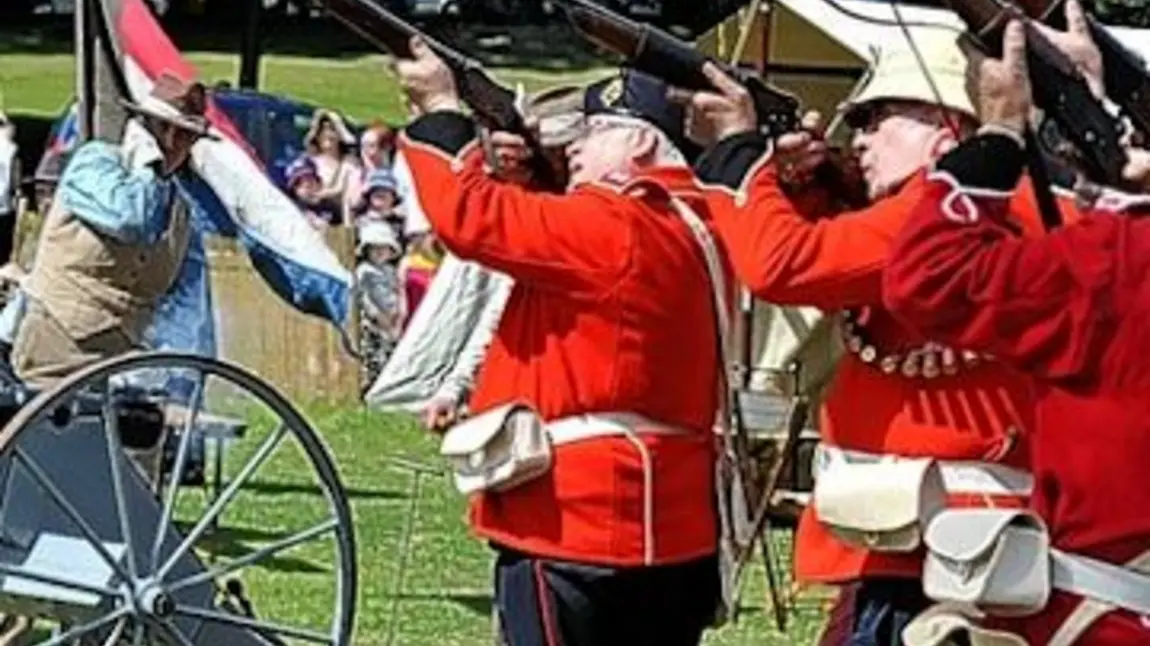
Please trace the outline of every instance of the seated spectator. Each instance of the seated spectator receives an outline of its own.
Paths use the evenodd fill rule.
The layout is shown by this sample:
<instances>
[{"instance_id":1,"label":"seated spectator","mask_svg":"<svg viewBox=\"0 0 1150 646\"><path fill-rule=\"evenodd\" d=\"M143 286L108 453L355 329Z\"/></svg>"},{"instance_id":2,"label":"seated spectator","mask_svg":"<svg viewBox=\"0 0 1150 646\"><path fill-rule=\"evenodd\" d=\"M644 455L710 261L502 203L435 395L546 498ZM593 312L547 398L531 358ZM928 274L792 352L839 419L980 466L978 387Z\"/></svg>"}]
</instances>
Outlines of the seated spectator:
<instances>
[{"instance_id":1,"label":"seated spectator","mask_svg":"<svg viewBox=\"0 0 1150 646\"><path fill-rule=\"evenodd\" d=\"M403 322L403 328L406 328L412 316L417 309L427 291L444 256L444 248L434 233L429 230L409 232L407 251L399 265L399 277L403 292L405 304Z\"/></svg>"},{"instance_id":2,"label":"seated spectator","mask_svg":"<svg viewBox=\"0 0 1150 646\"><path fill-rule=\"evenodd\" d=\"M314 163L309 157L305 156L297 159L290 164L286 172L288 190L291 196L307 217L310 223L318 229L323 230L338 220L337 213L326 203L320 199L321 187L321 181Z\"/></svg>"},{"instance_id":3,"label":"seated spectator","mask_svg":"<svg viewBox=\"0 0 1150 646\"><path fill-rule=\"evenodd\" d=\"M316 111L311 125L303 141L308 156L314 164L320 183L317 200L326 204L336 215L338 221L331 224L338 224L342 222L343 211L349 180L359 172L359 166L354 157L348 153L355 142L355 138L337 113L322 109Z\"/></svg>"},{"instance_id":4,"label":"seated spectator","mask_svg":"<svg viewBox=\"0 0 1150 646\"><path fill-rule=\"evenodd\" d=\"M363 384L365 389L372 384L394 349L400 337L403 312L398 274L396 264L402 253L398 237L392 228L384 222L368 221L361 226L358 233L356 277L359 288L361 342L360 351L363 357Z\"/></svg>"},{"instance_id":5,"label":"seated spectator","mask_svg":"<svg viewBox=\"0 0 1150 646\"><path fill-rule=\"evenodd\" d=\"M398 212L397 208L400 201L397 192L397 184L393 174L388 168L382 168L374 171L369 175L363 187L359 201L360 209L356 212L355 219L356 224L360 226L368 222L384 222L394 228L397 236L402 232L403 216Z\"/></svg>"}]
</instances>

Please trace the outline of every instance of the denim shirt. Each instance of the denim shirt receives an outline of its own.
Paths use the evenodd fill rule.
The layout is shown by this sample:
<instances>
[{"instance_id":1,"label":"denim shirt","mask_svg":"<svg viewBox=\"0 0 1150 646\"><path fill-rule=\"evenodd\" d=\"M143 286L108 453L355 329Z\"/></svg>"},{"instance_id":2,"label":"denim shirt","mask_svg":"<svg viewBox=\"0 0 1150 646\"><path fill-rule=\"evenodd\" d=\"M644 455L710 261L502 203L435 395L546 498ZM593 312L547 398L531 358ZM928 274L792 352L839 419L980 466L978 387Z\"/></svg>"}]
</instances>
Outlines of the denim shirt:
<instances>
[{"instance_id":1,"label":"denim shirt","mask_svg":"<svg viewBox=\"0 0 1150 646\"><path fill-rule=\"evenodd\" d=\"M171 202L179 189L177 179L160 177L151 164L143 164L136 168L126 166L119 146L100 141L91 141L81 146L70 159L61 177L57 197L65 209L103 235L128 244L152 244L158 241L168 227Z\"/></svg>"}]
</instances>

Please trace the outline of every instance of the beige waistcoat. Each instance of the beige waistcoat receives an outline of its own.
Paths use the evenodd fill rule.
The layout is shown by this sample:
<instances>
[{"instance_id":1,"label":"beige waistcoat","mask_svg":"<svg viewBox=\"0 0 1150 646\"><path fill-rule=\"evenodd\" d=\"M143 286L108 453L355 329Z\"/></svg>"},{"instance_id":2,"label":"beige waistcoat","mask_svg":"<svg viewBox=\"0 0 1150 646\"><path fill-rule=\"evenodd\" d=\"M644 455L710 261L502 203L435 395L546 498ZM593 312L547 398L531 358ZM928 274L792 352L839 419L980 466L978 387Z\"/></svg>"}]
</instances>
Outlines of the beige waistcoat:
<instances>
[{"instance_id":1,"label":"beige waistcoat","mask_svg":"<svg viewBox=\"0 0 1150 646\"><path fill-rule=\"evenodd\" d=\"M37 255L26 289L74 340L82 340L98 333L119 329L135 344L139 343L160 299L174 283L186 254L190 235L187 207L178 194L173 198L168 228L158 242L152 245L123 243L100 234L67 211L61 200L54 200L43 224Z\"/></svg>"}]
</instances>

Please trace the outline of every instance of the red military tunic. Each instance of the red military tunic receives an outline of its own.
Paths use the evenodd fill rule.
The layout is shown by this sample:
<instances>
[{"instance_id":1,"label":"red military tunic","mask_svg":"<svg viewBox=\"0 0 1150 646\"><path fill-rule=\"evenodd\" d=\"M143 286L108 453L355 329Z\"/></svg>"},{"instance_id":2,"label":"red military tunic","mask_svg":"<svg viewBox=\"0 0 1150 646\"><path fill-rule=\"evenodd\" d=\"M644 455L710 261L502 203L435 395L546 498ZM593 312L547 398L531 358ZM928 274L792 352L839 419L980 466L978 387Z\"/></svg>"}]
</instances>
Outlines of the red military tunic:
<instances>
[{"instance_id":1,"label":"red military tunic","mask_svg":"<svg viewBox=\"0 0 1150 646\"><path fill-rule=\"evenodd\" d=\"M531 192L490 178L470 123L459 114L435 113L408 127L399 146L413 173L418 197L436 234L452 253L510 275L516 282L478 378L471 405L476 413L516 399L533 404L547 421L590 412L627 411L687 431L680 435L641 435L653 463L653 526L644 524L644 475L638 449L622 436L591 439L557 446L552 473L506 493L477 495L470 510L474 532L495 542L537 556L619 566L680 562L714 554L716 547L713 468L718 359L710 284L702 256L689 230L670 207L667 193L675 194L708 220L705 202L688 169L651 171L623 186L586 185L561 196ZM645 544L645 531L654 536L654 546Z\"/></svg>"},{"instance_id":2,"label":"red military tunic","mask_svg":"<svg viewBox=\"0 0 1150 646\"><path fill-rule=\"evenodd\" d=\"M713 212L737 275L757 297L776 304L817 306L825 310L866 309L869 313L867 331L873 344L885 352L904 352L928 340L895 321L882 307L882 276L893 240L928 187L924 172L913 176L893 195L863 209L817 220L781 190L776 167L765 154L753 162L736 191L730 174L712 192ZM823 401L819 422L822 439L831 446L870 453L1000 462L1020 469L1028 466L1025 433L1033 424L1029 384L1023 376L999 364L989 363L931 379L907 378L898 373L888 374L848 352L841 360ZM800 581L838 583L866 576L919 576L923 553L903 554L874 552L843 543L818 521L812 505L801 516L796 539L796 576ZM1042 231L1033 196L1028 190L1010 206L1030 231Z\"/></svg>"},{"instance_id":3,"label":"red military tunic","mask_svg":"<svg viewBox=\"0 0 1150 646\"><path fill-rule=\"evenodd\" d=\"M886 303L903 320L935 338L984 350L1036 377L1036 425L1031 436L1036 487L1031 504L1050 527L1054 547L1122 565L1150 548L1150 487L1146 487L1150 441L1150 219L1096 212L1039 240L1018 239L1007 227L1011 191L1021 171L1022 157L1017 145L999 134L968 143L942 162L895 247L885 278ZM1150 643L1147 622L1125 611L1107 614L1075 644L1086 646L1122 646ZM1044 613L1008 624L1036 645L1049 643L1056 629L1079 603L1078 598L1056 591Z\"/></svg>"}]
</instances>

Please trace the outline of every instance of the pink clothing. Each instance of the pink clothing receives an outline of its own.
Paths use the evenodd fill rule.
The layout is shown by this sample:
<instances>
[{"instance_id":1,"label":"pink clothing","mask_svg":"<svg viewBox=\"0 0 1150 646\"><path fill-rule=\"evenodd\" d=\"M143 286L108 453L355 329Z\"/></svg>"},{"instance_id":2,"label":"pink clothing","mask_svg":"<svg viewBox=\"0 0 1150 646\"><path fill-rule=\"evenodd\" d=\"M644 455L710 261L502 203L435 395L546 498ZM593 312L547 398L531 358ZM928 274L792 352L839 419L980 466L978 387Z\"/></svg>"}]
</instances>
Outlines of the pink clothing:
<instances>
[{"instance_id":1,"label":"pink clothing","mask_svg":"<svg viewBox=\"0 0 1150 646\"><path fill-rule=\"evenodd\" d=\"M405 303L402 324L402 329L406 328L416 310L424 297L437 270L436 266L428 266L418 261L410 263L411 257L405 258L400 267L400 281L403 288Z\"/></svg>"}]
</instances>

